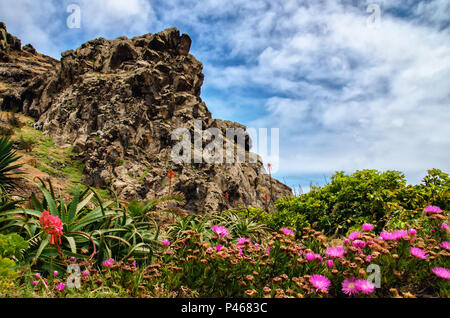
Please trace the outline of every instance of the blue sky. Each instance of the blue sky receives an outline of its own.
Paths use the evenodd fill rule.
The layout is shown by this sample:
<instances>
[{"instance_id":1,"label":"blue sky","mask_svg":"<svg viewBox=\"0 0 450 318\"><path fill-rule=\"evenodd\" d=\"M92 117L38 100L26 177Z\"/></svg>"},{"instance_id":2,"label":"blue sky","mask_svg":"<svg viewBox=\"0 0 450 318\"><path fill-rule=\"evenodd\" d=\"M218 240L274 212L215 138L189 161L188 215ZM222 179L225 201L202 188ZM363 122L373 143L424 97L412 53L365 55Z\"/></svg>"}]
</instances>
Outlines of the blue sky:
<instances>
[{"instance_id":1,"label":"blue sky","mask_svg":"<svg viewBox=\"0 0 450 318\"><path fill-rule=\"evenodd\" d=\"M446 0L393 0L379 1L333 0L204 1L90 0L68 1L46 0L3 0L0 4L0 20L6 22L8 31L22 39L22 44L31 43L40 52L59 58L61 51L78 47L82 43L97 37L113 38L123 35L130 37L147 33L154 33L174 25L193 39L191 53L204 64L205 81L201 94L214 117L240 122L250 127L280 128L280 159L276 176L292 186L301 185L306 192L311 184L323 184L336 169L350 172L364 168L403 171L411 184L419 182L428 169L435 168L450 172L450 2ZM69 29L66 24L68 4L79 4L81 11L81 29ZM366 12L369 4L378 4L381 15L376 25L367 20L374 12ZM263 156L267 164L271 158Z\"/></svg>"}]
</instances>

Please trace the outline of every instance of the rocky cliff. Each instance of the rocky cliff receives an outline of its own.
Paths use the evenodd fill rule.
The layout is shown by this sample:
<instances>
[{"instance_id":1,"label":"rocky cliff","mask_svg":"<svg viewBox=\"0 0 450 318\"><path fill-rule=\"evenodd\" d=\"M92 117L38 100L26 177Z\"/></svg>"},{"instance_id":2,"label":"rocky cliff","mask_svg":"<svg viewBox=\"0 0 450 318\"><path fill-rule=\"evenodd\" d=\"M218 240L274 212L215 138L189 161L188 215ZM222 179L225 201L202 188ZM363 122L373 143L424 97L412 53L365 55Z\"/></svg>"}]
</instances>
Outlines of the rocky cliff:
<instances>
[{"instance_id":1,"label":"rocky cliff","mask_svg":"<svg viewBox=\"0 0 450 318\"><path fill-rule=\"evenodd\" d=\"M100 38L85 43L75 50L63 52L59 63L20 46L20 41L12 43L17 56L34 54L34 60L43 64L27 77L18 77L9 84L15 87L16 97L13 104L10 97L3 96L2 110L14 107L36 119L35 127L54 138L59 145L73 145L73 151L84 161L83 182L98 187L110 187L123 199L149 199L175 191L183 193L186 200L185 209L198 211L209 210L220 210L232 207L247 206L264 207L266 203L265 197L272 192L272 200L292 193L290 188L267 175L260 158L256 155L256 162L249 162L251 141L242 124L214 119L200 96L203 81L202 64L189 53L191 38L172 27L157 34L148 34L132 38L122 37L112 40ZM172 137L175 129L184 128L189 132L194 146L198 133L194 126L200 124L203 130L200 143L203 148L214 141L244 153L247 160L243 162L225 163L187 162L175 163L171 154L174 146L187 136ZM244 135L228 139L225 135L227 128L240 128ZM218 128L224 135L212 137L203 131L209 128ZM0 54L8 60L11 56L11 52L3 49ZM169 169L176 173L173 179L168 178ZM197 155L192 145L191 152L193 158ZM18 61L12 60L13 65Z\"/></svg>"},{"instance_id":2,"label":"rocky cliff","mask_svg":"<svg viewBox=\"0 0 450 318\"><path fill-rule=\"evenodd\" d=\"M21 40L8 33L5 24L0 21L0 104L3 104L6 109L17 109L21 107L21 90L29 85L30 81L38 75L44 74L50 70L54 69L59 63L59 61L48 56L39 53L34 49L32 45L28 44L22 47Z\"/></svg>"}]
</instances>

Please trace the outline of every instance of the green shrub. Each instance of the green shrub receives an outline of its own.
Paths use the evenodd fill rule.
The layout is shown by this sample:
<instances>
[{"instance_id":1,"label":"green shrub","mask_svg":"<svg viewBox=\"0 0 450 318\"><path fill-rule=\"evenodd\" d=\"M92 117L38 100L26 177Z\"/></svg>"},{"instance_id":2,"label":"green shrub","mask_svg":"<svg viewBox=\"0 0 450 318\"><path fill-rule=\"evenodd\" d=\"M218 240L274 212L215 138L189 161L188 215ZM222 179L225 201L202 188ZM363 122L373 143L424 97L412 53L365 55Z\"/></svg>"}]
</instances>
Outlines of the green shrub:
<instances>
[{"instance_id":1,"label":"green shrub","mask_svg":"<svg viewBox=\"0 0 450 318\"><path fill-rule=\"evenodd\" d=\"M447 174L436 169L429 171L422 184L414 186L407 185L402 173L394 171L379 172L375 170L366 170L358 171L351 175L346 175L342 172L338 172L332 176L331 183L321 187L312 187L311 191L298 197L287 197L276 202L276 212L264 218L264 222L273 228L279 228L285 226L299 230L305 227L312 227L319 230L324 230L326 234L344 233L367 222L375 224L377 230L381 230L387 223L395 223L399 225L416 218L420 217L424 206L431 205L437 205L446 210L449 208L449 188L450 182Z\"/></svg>"}]
</instances>

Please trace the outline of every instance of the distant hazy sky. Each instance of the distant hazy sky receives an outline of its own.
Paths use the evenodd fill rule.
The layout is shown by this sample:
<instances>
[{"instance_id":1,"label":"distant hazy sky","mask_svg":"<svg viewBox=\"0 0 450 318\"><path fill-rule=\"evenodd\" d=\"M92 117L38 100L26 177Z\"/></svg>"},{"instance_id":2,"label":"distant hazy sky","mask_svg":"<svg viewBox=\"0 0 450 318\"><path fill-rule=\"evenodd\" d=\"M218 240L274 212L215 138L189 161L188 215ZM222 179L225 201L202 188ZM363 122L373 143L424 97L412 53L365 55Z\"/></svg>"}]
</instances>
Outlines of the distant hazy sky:
<instances>
[{"instance_id":1,"label":"distant hazy sky","mask_svg":"<svg viewBox=\"0 0 450 318\"><path fill-rule=\"evenodd\" d=\"M86 0L72 1L50 0L1 0L0 5L0 21L6 22L9 32L22 39L22 44L30 43L40 52L59 58L62 51L78 47L83 42L98 37L113 38L123 35L130 37L147 33L155 33L174 25L193 39L191 53L204 64L205 79L202 96L214 117L240 122L250 127L280 128L280 169L275 176L291 185L301 184L306 191L310 183L321 184L336 170L351 172L359 169L402 170L410 183L418 183L429 168L437 168L450 172L450 0L387 0L383 1L329 0L267 0L164 1L130 0ZM68 5L73 3L81 7L81 29L69 29L66 24ZM380 20L368 20L374 11L366 12L369 4L377 4L381 10Z\"/></svg>"}]
</instances>

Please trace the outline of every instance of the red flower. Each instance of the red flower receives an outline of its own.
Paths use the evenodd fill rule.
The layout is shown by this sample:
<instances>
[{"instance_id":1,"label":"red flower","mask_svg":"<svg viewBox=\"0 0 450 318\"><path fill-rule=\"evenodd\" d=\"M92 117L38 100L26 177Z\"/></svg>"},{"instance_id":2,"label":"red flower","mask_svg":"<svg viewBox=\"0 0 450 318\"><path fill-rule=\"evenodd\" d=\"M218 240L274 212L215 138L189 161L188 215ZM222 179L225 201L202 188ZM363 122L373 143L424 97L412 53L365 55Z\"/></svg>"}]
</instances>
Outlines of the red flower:
<instances>
[{"instance_id":1,"label":"red flower","mask_svg":"<svg viewBox=\"0 0 450 318\"><path fill-rule=\"evenodd\" d=\"M42 227L47 233L51 235L50 242L51 244L56 245L61 244L61 235L63 235L63 225L61 220L56 216L51 216L49 212L48 211L44 211L39 219L40 223Z\"/></svg>"},{"instance_id":2,"label":"red flower","mask_svg":"<svg viewBox=\"0 0 450 318\"><path fill-rule=\"evenodd\" d=\"M226 193L224 194L226 199L228 200L229 198L229 193L228 192L224 192Z\"/></svg>"},{"instance_id":3,"label":"red flower","mask_svg":"<svg viewBox=\"0 0 450 318\"><path fill-rule=\"evenodd\" d=\"M267 193L265 196L265 200L268 201L269 201L269 196Z\"/></svg>"},{"instance_id":4,"label":"red flower","mask_svg":"<svg viewBox=\"0 0 450 318\"><path fill-rule=\"evenodd\" d=\"M271 172L271 168L272 166L269 162L267 165L269 173Z\"/></svg>"},{"instance_id":5,"label":"red flower","mask_svg":"<svg viewBox=\"0 0 450 318\"><path fill-rule=\"evenodd\" d=\"M173 179L175 175L175 173L171 170L169 170L168 175L169 179Z\"/></svg>"}]
</instances>

